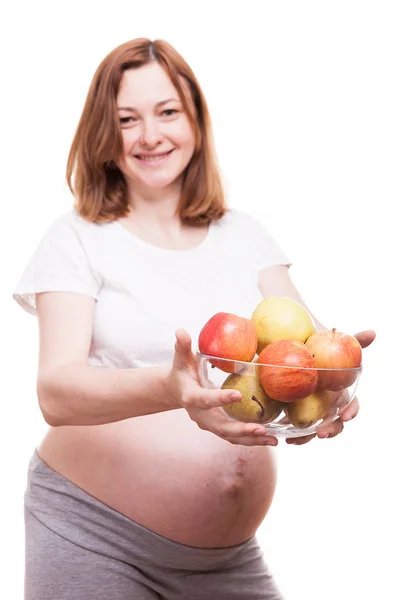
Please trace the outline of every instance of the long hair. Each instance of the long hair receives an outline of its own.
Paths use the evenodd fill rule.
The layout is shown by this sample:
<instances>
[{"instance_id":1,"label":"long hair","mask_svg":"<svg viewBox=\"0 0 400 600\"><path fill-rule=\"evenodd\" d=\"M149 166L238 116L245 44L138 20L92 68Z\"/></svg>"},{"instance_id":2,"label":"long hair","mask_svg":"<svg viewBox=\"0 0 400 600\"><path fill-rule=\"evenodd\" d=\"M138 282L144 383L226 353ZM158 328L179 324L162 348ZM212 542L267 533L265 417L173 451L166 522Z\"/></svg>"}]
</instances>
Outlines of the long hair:
<instances>
[{"instance_id":1,"label":"long hair","mask_svg":"<svg viewBox=\"0 0 400 600\"><path fill-rule=\"evenodd\" d=\"M138 68L156 60L169 76L179 95L195 136L195 148L193 156L184 173L182 191L177 213L183 222L194 225L206 224L223 216L227 210L221 178L215 154L210 117L205 97L192 70L178 52L168 42L161 40L151 41L142 37L120 45L107 55L98 67L93 77L68 157L66 176L69 187L75 198L75 208L82 217L89 221L99 223L113 221L128 214L128 191L125 179L117 165L123 151L122 138L116 100L124 71ZM185 89L188 85L190 92L190 99Z\"/></svg>"}]
</instances>

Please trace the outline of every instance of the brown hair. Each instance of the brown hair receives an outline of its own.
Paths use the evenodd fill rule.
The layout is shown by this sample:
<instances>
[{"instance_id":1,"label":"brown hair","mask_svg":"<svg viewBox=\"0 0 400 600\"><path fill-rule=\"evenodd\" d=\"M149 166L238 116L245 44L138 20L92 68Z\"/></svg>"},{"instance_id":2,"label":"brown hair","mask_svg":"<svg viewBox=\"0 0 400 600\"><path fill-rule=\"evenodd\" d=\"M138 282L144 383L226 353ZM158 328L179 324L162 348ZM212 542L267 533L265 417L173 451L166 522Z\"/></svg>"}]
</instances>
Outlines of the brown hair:
<instances>
[{"instance_id":1,"label":"brown hair","mask_svg":"<svg viewBox=\"0 0 400 600\"><path fill-rule=\"evenodd\" d=\"M127 183L117 164L122 152L122 141L116 99L124 71L141 67L155 60L163 67L177 90L195 134L195 148L193 156L185 172L178 212L182 221L189 224L205 224L222 217L226 211L224 192L215 154L209 113L205 99L198 82L190 67L173 47L163 40L152 41L140 38L118 46L105 57L94 74L69 154L66 173L68 185L75 197L75 207L78 213L88 221L100 223L115 220L128 214ZM190 99L185 88L189 85Z\"/></svg>"}]
</instances>

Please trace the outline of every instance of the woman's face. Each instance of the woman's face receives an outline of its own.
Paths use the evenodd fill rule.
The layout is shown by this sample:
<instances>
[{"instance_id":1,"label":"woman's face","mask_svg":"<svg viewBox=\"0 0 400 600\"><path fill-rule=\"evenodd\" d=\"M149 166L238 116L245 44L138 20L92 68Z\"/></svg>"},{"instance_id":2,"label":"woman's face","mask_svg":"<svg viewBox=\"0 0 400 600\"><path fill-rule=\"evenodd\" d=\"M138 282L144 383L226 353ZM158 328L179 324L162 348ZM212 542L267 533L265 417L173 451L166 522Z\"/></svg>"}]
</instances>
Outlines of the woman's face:
<instances>
[{"instance_id":1,"label":"woman's face","mask_svg":"<svg viewBox=\"0 0 400 600\"><path fill-rule=\"evenodd\" d=\"M118 165L130 186L140 189L153 188L162 189L178 181L192 158L195 146L194 134L176 89L162 67L156 61L137 69L131 69L124 72L117 98L117 104L123 141L123 157Z\"/></svg>"}]
</instances>

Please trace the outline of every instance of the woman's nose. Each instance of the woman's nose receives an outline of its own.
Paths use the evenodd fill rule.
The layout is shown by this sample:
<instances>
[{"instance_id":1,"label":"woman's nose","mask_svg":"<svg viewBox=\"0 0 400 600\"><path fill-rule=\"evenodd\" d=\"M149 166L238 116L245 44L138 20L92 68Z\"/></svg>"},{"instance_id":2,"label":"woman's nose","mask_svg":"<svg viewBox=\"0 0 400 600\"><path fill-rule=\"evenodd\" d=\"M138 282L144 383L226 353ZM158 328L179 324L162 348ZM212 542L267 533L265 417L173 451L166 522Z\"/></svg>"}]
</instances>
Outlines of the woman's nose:
<instances>
[{"instance_id":1,"label":"woman's nose","mask_svg":"<svg viewBox=\"0 0 400 600\"><path fill-rule=\"evenodd\" d=\"M156 120L152 119L146 120L148 121L143 121L141 134L140 137L140 143L148 147L153 147L157 145L162 142L163 136L159 125Z\"/></svg>"}]
</instances>

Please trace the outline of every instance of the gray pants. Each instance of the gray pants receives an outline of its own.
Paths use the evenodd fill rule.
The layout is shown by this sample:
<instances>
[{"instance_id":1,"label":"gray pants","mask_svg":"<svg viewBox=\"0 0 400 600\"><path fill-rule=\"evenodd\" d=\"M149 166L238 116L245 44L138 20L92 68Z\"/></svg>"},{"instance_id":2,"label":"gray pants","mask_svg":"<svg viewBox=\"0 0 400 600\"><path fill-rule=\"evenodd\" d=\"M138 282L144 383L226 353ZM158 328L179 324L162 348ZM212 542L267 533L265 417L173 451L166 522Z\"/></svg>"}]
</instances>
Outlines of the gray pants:
<instances>
[{"instance_id":1,"label":"gray pants","mask_svg":"<svg viewBox=\"0 0 400 600\"><path fill-rule=\"evenodd\" d=\"M157 534L135 522L97 500L49 468L35 452L30 462L25 500L26 551L25 588L25 600L151 600L156 599L175 600L283 600L263 559L261 550L254 538L239 545L226 548L199 548L180 544Z\"/></svg>"}]
</instances>

